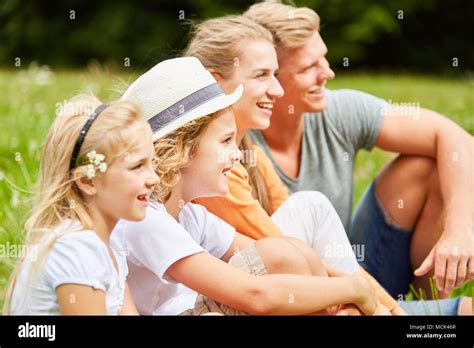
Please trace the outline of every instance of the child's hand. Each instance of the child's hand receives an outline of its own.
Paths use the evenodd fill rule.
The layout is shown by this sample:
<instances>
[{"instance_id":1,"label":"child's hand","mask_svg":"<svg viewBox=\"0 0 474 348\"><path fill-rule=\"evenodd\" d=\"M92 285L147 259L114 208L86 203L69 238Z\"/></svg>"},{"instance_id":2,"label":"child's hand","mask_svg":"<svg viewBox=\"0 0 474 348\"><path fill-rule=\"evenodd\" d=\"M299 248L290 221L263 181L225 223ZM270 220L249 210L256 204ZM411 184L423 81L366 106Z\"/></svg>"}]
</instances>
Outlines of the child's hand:
<instances>
[{"instance_id":1,"label":"child's hand","mask_svg":"<svg viewBox=\"0 0 474 348\"><path fill-rule=\"evenodd\" d=\"M402 307L398 305L397 307L396 305L396 307L392 309L391 314L394 315L408 315L406 311L401 308Z\"/></svg>"},{"instance_id":2,"label":"child's hand","mask_svg":"<svg viewBox=\"0 0 474 348\"><path fill-rule=\"evenodd\" d=\"M381 301L377 301L377 307L375 312L374 315L392 315L392 314L384 305L379 302Z\"/></svg>"},{"instance_id":3,"label":"child's hand","mask_svg":"<svg viewBox=\"0 0 474 348\"><path fill-rule=\"evenodd\" d=\"M377 308L378 303L377 296L375 289L370 282L368 278L358 272L357 272L348 277L353 281L356 296L354 303L365 315L373 315Z\"/></svg>"},{"instance_id":4,"label":"child's hand","mask_svg":"<svg viewBox=\"0 0 474 348\"><path fill-rule=\"evenodd\" d=\"M354 273L350 275L335 268L331 266L326 263L323 263L330 277L345 277L349 278L354 286L354 290L356 295L356 299L353 303L366 315L373 315L377 307L377 296L374 288L370 282L369 279L359 272ZM353 312L351 309L346 312L343 311L342 313ZM343 308L347 308L344 305Z\"/></svg>"},{"instance_id":5,"label":"child's hand","mask_svg":"<svg viewBox=\"0 0 474 348\"><path fill-rule=\"evenodd\" d=\"M359 316L364 315L357 306L356 306L352 304L346 304L348 305L343 305L340 310L335 314L338 315L342 315ZM377 307L373 315L392 315L392 313L382 304L378 301L377 302Z\"/></svg>"}]
</instances>

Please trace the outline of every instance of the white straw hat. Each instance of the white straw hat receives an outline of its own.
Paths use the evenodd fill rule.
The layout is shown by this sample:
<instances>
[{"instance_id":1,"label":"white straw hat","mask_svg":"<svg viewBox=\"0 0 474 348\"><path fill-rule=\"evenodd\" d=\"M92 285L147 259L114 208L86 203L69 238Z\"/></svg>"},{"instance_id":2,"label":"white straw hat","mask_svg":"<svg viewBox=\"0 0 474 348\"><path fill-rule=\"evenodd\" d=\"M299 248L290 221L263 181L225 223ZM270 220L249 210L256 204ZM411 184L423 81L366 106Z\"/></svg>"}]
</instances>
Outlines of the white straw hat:
<instances>
[{"instance_id":1,"label":"white straw hat","mask_svg":"<svg viewBox=\"0 0 474 348\"><path fill-rule=\"evenodd\" d=\"M133 82L121 98L137 102L141 105L145 117L150 124L153 131L153 141L179 128L188 122L223 109L233 104L242 96L243 86L239 85L232 94L226 95L217 83L213 76L201 63L196 57L183 57L166 60L156 65Z\"/></svg>"}]
</instances>

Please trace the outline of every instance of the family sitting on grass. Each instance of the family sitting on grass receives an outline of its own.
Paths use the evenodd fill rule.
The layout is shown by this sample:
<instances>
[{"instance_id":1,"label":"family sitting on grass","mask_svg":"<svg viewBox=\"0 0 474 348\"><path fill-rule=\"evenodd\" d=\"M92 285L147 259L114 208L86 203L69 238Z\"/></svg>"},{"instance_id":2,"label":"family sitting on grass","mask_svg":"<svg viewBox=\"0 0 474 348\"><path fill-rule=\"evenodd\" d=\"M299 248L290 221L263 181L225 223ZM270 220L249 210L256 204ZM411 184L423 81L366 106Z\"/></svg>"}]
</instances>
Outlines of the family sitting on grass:
<instances>
[{"instance_id":1,"label":"family sitting on grass","mask_svg":"<svg viewBox=\"0 0 474 348\"><path fill-rule=\"evenodd\" d=\"M354 90L328 90L323 87L334 75L325 56L328 51L319 33L319 16L312 10L270 1L253 5L241 16L228 16L199 23L182 57L163 61L131 83L120 101L104 104L91 95L72 98L57 115L43 147L37 200L26 226L26 243L39 251L19 261L7 291L4 313L15 314L95 314L200 315L212 312L227 315L337 315L472 314L472 299L465 297L418 301L403 301L411 283L425 288L433 276L443 298L464 282L474 279L473 192L473 138L448 118L422 108L417 118L396 114L385 100ZM376 147L401 154L374 179L352 217L354 159L358 150ZM362 245L364 252L358 263L350 245Z\"/></svg>"}]
</instances>

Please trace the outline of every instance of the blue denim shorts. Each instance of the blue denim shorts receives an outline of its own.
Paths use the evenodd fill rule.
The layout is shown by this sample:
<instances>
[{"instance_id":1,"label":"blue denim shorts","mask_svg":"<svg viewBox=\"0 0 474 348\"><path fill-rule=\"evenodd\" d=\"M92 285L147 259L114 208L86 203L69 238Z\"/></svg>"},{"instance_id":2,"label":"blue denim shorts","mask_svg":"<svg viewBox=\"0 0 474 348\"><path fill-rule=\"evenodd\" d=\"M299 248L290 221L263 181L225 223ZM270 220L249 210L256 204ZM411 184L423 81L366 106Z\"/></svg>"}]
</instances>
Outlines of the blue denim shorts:
<instances>
[{"instance_id":1,"label":"blue denim shorts","mask_svg":"<svg viewBox=\"0 0 474 348\"><path fill-rule=\"evenodd\" d=\"M359 264L379 282L391 296L398 300L402 300L409 290L409 286L413 279L413 273L410 260L411 231L401 228L390 217L388 213L378 200L375 194L374 182L373 181L362 197L352 219L350 230L348 234L351 244L364 246L364 257L359 259ZM452 298L452 299L417 301L399 301L400 305L409 315L457 315L461 298Z\"/></svg>"},{"instance_id":2,"label":"blue denim shorts","mask_svg":"<svg viewBox=\"0 0 474 348\"><path fill-rule=\"evenodd\" d=\"M364 248L364 257L359 259L359 264L379 282L391 296L398 300L403 299L403 296L409 291L409 286L413 279L413 275L410 260L411 231L403 229L390 219L389 215L380 203L376 197L374 183L373 181L364 194L352 218L350 230L348 236L352 245L357 245Z\"/></svg>"},{"instance_id":3,"label":"blue denim shorts","mask_svg":"<svg viewBox=\"0 0 474 348\"><path fill-rule=\"evenodd\" d=\"M410 315L444 315L455 316L459 314L459 306L461 302L462 298L450 298L450 299L419 301L400 301L400 306Z\"/></svg>"}]
</instances>

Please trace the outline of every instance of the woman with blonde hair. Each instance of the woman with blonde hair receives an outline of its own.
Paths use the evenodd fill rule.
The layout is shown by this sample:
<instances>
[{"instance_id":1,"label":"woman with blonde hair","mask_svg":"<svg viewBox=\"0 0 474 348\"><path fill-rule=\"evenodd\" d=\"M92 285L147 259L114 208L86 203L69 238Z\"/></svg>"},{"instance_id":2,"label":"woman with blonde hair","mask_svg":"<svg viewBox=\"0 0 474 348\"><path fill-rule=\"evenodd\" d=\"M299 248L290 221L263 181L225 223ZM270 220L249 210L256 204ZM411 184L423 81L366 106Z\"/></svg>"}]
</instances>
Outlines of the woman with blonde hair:
<instances>
[{"instance_id":1,"label":"woman with blonde hair","mask_svg":"<svg viewBox=\"0 0 474 348\"><path fill-rule=\"evenodd\" d=\"M267 29L242 16L227 16L204 21L196 26L184 55L197 57L216 79L224 91L229 91L239 84L243 84L244 90L243 97L233 106L237 127L236 139L243 154L244 160L235 164L229 176L229 193L224 196L219 196L200 198L195 201L236 228L241 233L256 240L270 236L289 236L297 238L310 246L325 263L349 274L360 271L359 267L340 220L335 210L325 196L318 192L312 191L299 192L289 197L288 193L275 172L272 165L261 149L254 145L246 132L251 129L264 129L269 126L272 109L275 99L281 97L284 93L276 77L278 70L278 64L271 34ZM366 274L376 287L383 305L391 310L398 307L398 303L387 294L371 277Z\"/></svg>"},{"instance_id":2,"label":"woman with blonde hair","mask_svg":"<svg viewBox=\"0 0 474 348\"><path fill-rule=\"evenodd\" d=\"M95 97L82 95L69 100L60 110L50 129L43 147L36 198L31 215L26 223L26 246L29 253L18 263L7 291L4 312L10 314L32 315L45 314L137 314L126 283L127 269L125 253L120 243L111 232L120 218L138 222L144 218L148 199L158 180L152 166L153 151L150 127L142 117L140 109L134 104L126 101L103 104Z\"/></svg>"},{"instance_id":3,"label":"woman with blonde hair","mask_svg":"<svg viewBox=\"0 0 474 348\"><path fill-rule=\"evenodd\" d=\"M242 86L237 86L226 95L212 76L195 57L170 59L160 63L137 79L124 94L124 98L136 101L143 106L145 117L152 127L155 151L157 158L155 170L161 179L153 195L154 200L148 208L145 220L138 222L123 221L116 227L117 233L128 252L129 280L132 296L141 314L200 314L215 312L231 315L247 313L265 315L331 314L339 310L339 305L351 304L366 314L373 314L377 306L375 293L368 279L358 275L345 275L329 266L327 271L311 248L294 238L265 238L255 241L236 232L234 228L191 200L205 196L225 195L228 190L228 177L234 163L242 157L236 145L236 128L232 107L242 95Z\"/></svg>"},{"instance_id":4,"label":"woman with blonde hair","mask_svg":"<svg viewBox=\"0 0 474 348\"><path fill-rule=\"evenodd\" d=\"M240 84L244 86L243 97L233 106L237 127L237 142L244 155L244 160L235 164L229 176L229 192L226 196L200 198L195 201L236 228L241 233L255 239L271 236L291 236L308 244L324 262L347 273L361 272L370 279L377 290L381 304L393 314L405 314L405 310L415 314L423 314L423 303L396 301L361 267L357 267L357 262L343 225L333 206L323 194L315 191L301 191L289 196L286 188L280 179L268 157L258 146L254 146L247 133L250 130L263 130L269 126L275 100L283 95L283 91L276 77L278 73L278 63L272 35L268 30L245 16L226 16L205 21L195 27L184 55L197 57L216 79L224 91L230 91ZM453 310L454 301L429 301L430 308L443 313L464 312L461 308ZM355 249L358 253L357 257L363 261L364 252L363 245ZM352 308L341 312L358 311ZM343 259L336 257L342 254L347 256ZM293 36L297 37L298 33L294 30ZM278 37L280 41L286 38Z\"/></svg>"}]
</instances>

